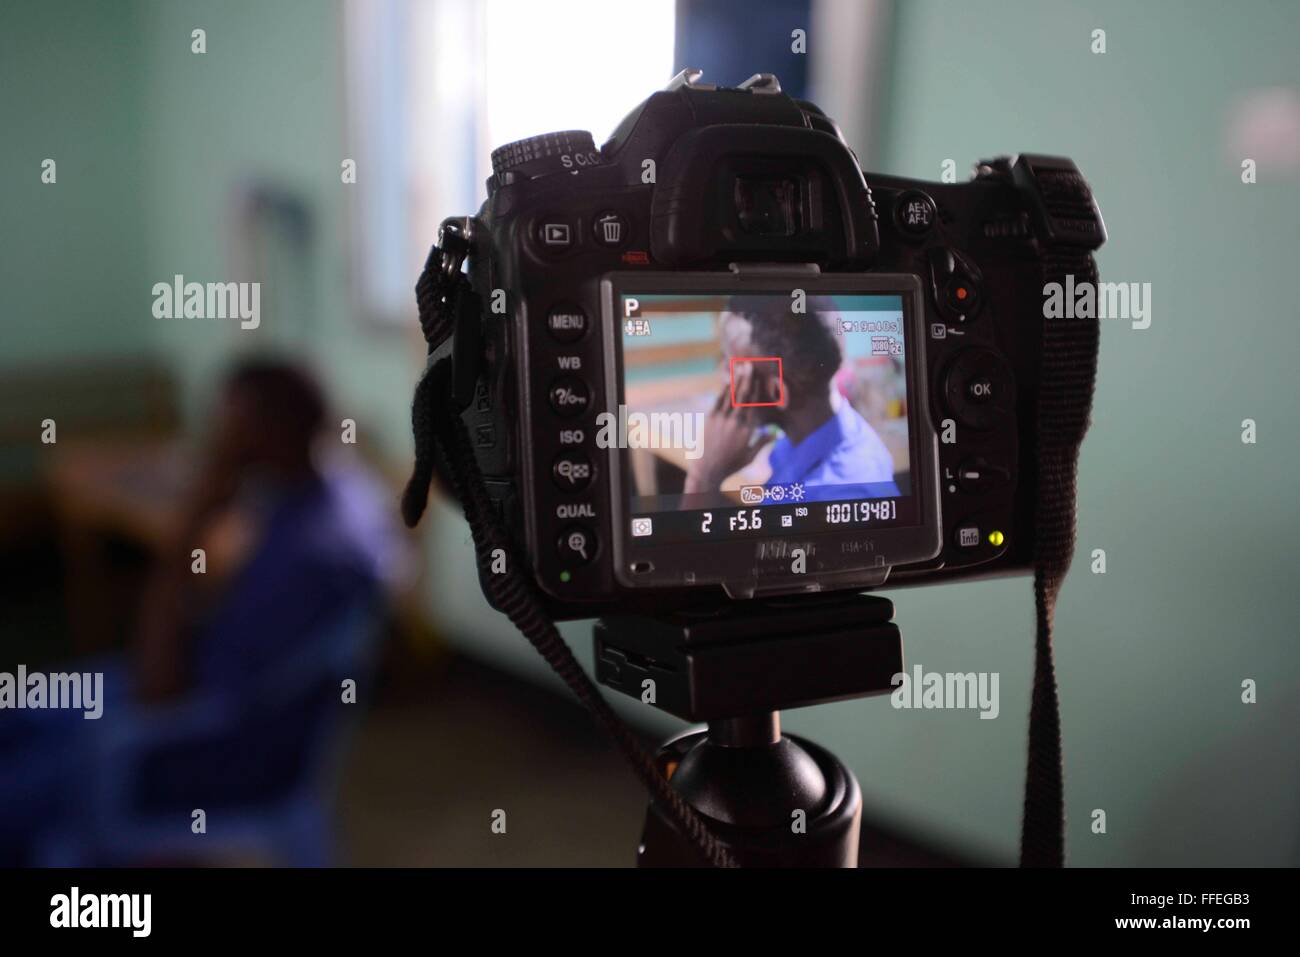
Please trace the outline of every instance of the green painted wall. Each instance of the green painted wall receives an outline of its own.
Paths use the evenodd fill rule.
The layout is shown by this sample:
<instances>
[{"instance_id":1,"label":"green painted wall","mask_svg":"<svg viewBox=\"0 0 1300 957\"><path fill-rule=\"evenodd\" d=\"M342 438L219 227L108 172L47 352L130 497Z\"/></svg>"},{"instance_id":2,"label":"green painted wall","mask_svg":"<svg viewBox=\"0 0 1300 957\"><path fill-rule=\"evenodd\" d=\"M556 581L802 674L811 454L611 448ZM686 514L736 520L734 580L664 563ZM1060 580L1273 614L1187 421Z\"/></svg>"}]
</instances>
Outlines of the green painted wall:
<instances>
[{"instance_id":1,"label":"green painted wall","mask_svg":"<svg viewBox=\"0 0 1300 957\"><path fill-rule=\"evenodd\" d=\"M241 255L231 247L234 200L252 182L270 184L302 201L313 219L314 244L304 283L295 260L278 243L283 287L264 286L262 327L243 331L234 324L158 321L144 314L160 347L177 361L194 398L231 355L253 347L291 350L309 358L328 376L341 414L356 419L365 437L393 455L405 454L406 385L421 366L416 334L358 320L349 291L349 187L340 181L340 163L348 155L339 5L291 0L270 5L262 3L145 2L140 5L144 47L143 156L149 184L145 205L146 262L150 282L167 280L176 272L202 281L230 276ZM206 29L207 53L191 53L191 30Z\"/></svg>"},{"instance_id":2,"label":"green painted wall","mask_svg":"<svg viewBox=\"0 0 1300 957\"><path fill-rule=\"evenodd\" d=\"M1243 187L1223 134L1237 95L1255 87L1300 84L1294 49L1300 14L1295 4L953 2L910 0L895 11L882 170L935 179L942 164L1024 149L1071 154L1094 184L1112 236L1100 257L1103 278L1153 284L1154 323L1142 332L1115 321L1104 328L1096 413L1082 462L1080 556L1059 608L1058 627L1072 858L1078 864L1295 863L1300 840L1297 807L1296 545L1296 361L1300 324L1291 278L1300 210L1295 174L1261 167L1259 184ZM142 1L123 4L7 3L0 14L3 222L0 273L6 363L84 354L158 354L176 363L191 413L200 407L213 374L233 353L257 345L293 346L326 368L341 409L396 461L408 455L407 400L421 357L413 337L357 320L349 298L348 192L337 175L347 144L337 6L302 1L211 3ZM1013 860L1018 834L1031 657L1032 603L1027 579L895 592L909 660L936 671L998 671L1002 714L991 722L967 713L894 711L883 698L789 713L785 725L831 746L856 769L871 811L1001 860ZM252 175L288 187L309 205L317 227L305 313L274 312L268 292L260 331L153 319L150 286L179 272L200 280L226 278L233 265L227 223L235 190ZM554 683L535 654L480 598L465 530L450 508L436 507L425 539L436 587L426 599L454 642L503 666ZM39 185L39 161L49 154L59 160L58 188ZM1243 447L1238 433L1243 417L1259 420L1259 444ZM589 627L564 626L583 659L589 659ZM1259 681L1259 705L1240 704L1241 679ZM1089 574L1091 549L1107 550L1108 574ZM1106 809L1108 834L1089 833L1091 809ZM1088 34L1107 29L1108 53L1091 55ZM208 53L189 52L194 27L207 29Z\"/></svg>"},{"instance_id":3,"label":"green painted wall","mask_svg":"<svg viewBox=\"0 0 1300 957\"><path fill-rule=\"evenodd\" d=\"M897 4L884 171L935 179L948 157L964 172L978 158L1023 150L1073 156L1095 188L1111 237L1098 258L1103 279L1152 283L1153 323L1144 331L1116 321L1104 326L1094 423L1081 459L1079 551L1058 612L1057 641L1064 725L1071 857L1076 864L1295 864L1300 853L1296 730L1300 723L1295 587L1297 500L1300 319L1294 287L1300 172L1261 167L1257 185L1243 185L1224 135L1238 97L1253 88L1283 85L1300 90L1300 8L1295 3L913 1ZM896 593L908 658L932 670L1001 672L1002 715L992 722L967 714L893 711L885 701L846 704L791 716L789 726L812 731L852 760L869 804L1010 860L1017 842L1033 628L1030 582L1005 581ZM1243 446L1239 426L1246 417L1258 420L1259 444ZM1259 704L1242 705L1240 684L1247 677L1259 682ZM1108 834L1090 834L1090 811L1106 810ZM1090 574L1089 554L1105 548L1108 573ZM1089 52L1094 28L1106 29L1107 53Z\"/></svg>"},{"instance_id":4,"label":"green painted wall","mask_svg":"<svg viewBox=\"0 0 1300 957\"><path fill-rule=\"evenodd\" d=\"M148 330L127 320L141 271L143 254L139 31L134 6L16 0L0 7L0 330L0 368L108 355L132 356L147 345ZM47 158L55 160L55 184L42 183L42 163Z\"/></svg>"}]
</instances>

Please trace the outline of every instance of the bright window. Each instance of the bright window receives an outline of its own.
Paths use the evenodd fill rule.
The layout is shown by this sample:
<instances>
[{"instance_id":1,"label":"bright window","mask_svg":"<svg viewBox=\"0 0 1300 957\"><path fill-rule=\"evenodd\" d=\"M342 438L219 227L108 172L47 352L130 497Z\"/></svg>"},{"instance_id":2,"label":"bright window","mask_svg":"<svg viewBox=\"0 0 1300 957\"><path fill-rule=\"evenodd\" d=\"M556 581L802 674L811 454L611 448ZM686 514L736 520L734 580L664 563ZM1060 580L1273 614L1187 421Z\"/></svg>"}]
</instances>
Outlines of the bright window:
<instances>
[{"instance_id":1,"label":"bright window","mask_svg":"<svg viewBox=\"0 0 1300 957\"><path fill-rule=\"evenodd\" d=\"M349 103L346 147L359 163L353 208L358 306L366 316L405 322L411 318L413 282L443 217L475 212L484 198L492 148L514 140L554 130L588 129L599 146L633 107L670 78L673 64L675 0L348 0L346 21Z\"/></svg>"}]
</instances>

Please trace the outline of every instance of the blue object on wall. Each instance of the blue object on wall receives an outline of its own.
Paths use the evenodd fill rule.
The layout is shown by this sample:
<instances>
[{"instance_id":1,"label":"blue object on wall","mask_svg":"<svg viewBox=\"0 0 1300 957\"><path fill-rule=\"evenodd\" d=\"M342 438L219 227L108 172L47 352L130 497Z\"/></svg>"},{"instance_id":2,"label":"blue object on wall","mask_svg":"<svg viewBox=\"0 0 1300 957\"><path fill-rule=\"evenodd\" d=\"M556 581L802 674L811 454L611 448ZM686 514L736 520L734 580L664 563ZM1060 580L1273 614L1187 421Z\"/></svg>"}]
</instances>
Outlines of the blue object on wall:
<instances>
[{"instance_id":1,"label":"blue object on wall","mask_svg":"<svg viewBox=\"0 0 1300 957\"><path fill-rule=\"evenodd\" d=\"M795 30L809 31L811 19L811 0L677 0L674 73L690 66L704 70L703 82L734 87L756 73L773 73L779 78L783 91L797 98L807 97L808 79L807 53L794 53Z\"/></svg>"}]
</instances>

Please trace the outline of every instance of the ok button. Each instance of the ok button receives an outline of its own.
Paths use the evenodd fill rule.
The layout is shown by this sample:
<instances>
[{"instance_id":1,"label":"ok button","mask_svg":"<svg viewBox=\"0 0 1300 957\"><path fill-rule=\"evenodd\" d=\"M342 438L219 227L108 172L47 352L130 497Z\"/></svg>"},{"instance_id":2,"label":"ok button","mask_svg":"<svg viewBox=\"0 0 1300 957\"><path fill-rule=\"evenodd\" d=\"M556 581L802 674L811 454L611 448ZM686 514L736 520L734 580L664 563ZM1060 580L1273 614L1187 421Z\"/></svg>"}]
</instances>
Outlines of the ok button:
<instances>
[{"instance_id":1,"label":"ok button","mask_svg":"<svg viewBox=\"0 0 1300 957\"><path fill-rule=\"evenodd\" d=\"M995 386L991 379L984 377L978 377L971 380L967 386L967 393L972 401L980 403L987 402L995 397Z\"/></svg>"}]
</instances>

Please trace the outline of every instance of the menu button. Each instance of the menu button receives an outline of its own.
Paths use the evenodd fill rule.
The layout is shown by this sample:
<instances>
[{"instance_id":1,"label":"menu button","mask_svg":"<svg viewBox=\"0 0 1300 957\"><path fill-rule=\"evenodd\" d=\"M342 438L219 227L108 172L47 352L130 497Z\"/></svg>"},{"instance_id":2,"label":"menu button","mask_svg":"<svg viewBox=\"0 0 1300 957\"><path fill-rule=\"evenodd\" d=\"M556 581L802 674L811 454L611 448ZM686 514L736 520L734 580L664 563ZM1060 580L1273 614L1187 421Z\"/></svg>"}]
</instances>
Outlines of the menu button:
<instances>
[{"instance_id":1,"label":"menu button","mask_svg":"<svg viewBox=\"0 0 1300 957\"><path fill-rule=\"evenodd\" d=\"M556 340L562 342L572 342L581 338L586 332L588 321L586 313L579 307L571 305L554 306L548 313L546 320L548 332Z\"/></svg>"}]
</instances>

